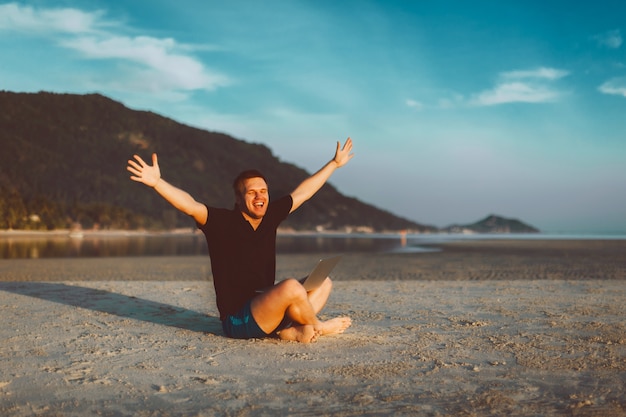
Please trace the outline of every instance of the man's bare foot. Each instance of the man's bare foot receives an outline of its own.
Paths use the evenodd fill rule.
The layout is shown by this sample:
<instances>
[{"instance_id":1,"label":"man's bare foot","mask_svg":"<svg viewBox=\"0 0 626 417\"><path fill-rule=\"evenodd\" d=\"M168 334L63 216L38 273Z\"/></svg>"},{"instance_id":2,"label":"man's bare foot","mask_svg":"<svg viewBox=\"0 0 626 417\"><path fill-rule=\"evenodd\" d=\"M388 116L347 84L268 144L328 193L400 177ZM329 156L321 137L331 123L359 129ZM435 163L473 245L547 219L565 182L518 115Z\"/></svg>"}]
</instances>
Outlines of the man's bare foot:
<instances>
[{"instance_id":1,"label":"man's bare foot","mask_svg":"<svg viewBox=\"0 0 626 417\"><path fill-rule=\"evenodd\" d=\"M323 335L339 334L344 332L351 324L351 319L348 317L338 317L323 322L315 328Z\"/></svg>"},{"instance_id":2,"label":"man's bare foot","mask_svg":"<svg viewBox=\"0 0 626 417\"><path fill-rule=\"evenodd\" d=\"M297 325L281 330L278 334L279 338L283 340L295 341L303 343L311 343L316 341L321 334L320 332L315 329L313 325Z\"/></svg>"}]
</instances>

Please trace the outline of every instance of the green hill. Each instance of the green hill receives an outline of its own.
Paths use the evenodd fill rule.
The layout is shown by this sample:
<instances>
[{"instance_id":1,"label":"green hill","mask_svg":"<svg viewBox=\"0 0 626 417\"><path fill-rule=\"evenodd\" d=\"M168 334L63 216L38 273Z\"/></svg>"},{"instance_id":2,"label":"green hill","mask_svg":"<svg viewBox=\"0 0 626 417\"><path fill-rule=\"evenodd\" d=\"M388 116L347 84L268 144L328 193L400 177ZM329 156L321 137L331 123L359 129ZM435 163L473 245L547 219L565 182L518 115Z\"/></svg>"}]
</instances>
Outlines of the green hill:
<instances>
[{"instance_id":1,"label":"green hill","mask_svg":"<svg viewBox=\"0 0 626 417\"><path fill-rule=\"evenodd\" d=\"M0 92L0 229L13 228L47 229L66 228L79 222L83 228L120 229L168 229L178 227L193 227L193 221L175 210L153 192L142 185L129 180L126 163L135 152L149 159L151 152L157 152L164 178L189 192L198 200L214 206L231 207L233 203L231 181L241 170L253 167L262 171L268 179L272 195L279 196L289 192L310 174L297 166L280 161L266 146L235 139L225 134L193 128L150 112L132 110L120 103L98 94L82 95L39 93L35 94ZM299 230L311 230L319 226L335 230L363 227L377 231L408 229L416 231L434 230L341 194L328 183L315 197L287 219L284 225Z\"/></svg>"}]
</instances>

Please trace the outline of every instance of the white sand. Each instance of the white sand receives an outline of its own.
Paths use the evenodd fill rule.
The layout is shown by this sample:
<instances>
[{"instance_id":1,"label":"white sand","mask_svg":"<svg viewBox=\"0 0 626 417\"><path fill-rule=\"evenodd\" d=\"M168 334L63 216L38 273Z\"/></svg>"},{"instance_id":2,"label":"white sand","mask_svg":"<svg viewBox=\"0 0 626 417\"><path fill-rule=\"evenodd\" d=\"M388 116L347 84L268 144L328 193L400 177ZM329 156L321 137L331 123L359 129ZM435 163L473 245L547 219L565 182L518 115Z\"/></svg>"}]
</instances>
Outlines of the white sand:
<instances>
[{"instance_id":1,"label":"white sand","mask_svg":"<svg viewBox=\"0 0 626 417\"><path fill-rule=\"evenodd\" d=\"M336 281L334 292L325 312L327 318L348 313L355 323L345 334L322 338L311 346L275 340L230 340L221 334L211 282L194 280L170 281L69 281L47 282L0 282L0 310L4 324L0 329L0 416L62 415L67 416L100 415L108 416L215 415L259 416L288 415L413 415L626 416L626 282L622 280L440 281ZM129 260L119 260L125 269Z\"/></svg>"}]
</instances>

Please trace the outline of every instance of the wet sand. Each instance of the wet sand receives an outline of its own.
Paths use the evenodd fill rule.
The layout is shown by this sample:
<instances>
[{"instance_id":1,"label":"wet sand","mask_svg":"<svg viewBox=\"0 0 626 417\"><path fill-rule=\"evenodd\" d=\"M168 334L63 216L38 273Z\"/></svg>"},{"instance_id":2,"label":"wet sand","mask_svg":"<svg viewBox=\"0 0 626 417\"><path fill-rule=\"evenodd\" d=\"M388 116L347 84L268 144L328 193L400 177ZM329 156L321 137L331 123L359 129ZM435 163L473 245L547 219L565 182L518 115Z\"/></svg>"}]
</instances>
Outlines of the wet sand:
<instances>
[{"instance_id":1,"label":"wet sand","mask_svg":"<svg viewBox=\"0 0 626 417\"><path fill-rule=\"evenodd\" d=\"M194 415L264 415L411 415L626 416L626 241L478 241L445 244L439 253L347 254L336 270L334 291L323 316L329 318L348 313L354 325L343 335L325 337L310 345L273 340L233 340L223 337L215 306L209 265L207 257L169 257L15 260L0 260L0 309L4 323L0 330L0 414L4 416L56 415ZM278 257L278 277L301 276L313 266L317 255L282 255Z\"/></svg>"}]
</instances>

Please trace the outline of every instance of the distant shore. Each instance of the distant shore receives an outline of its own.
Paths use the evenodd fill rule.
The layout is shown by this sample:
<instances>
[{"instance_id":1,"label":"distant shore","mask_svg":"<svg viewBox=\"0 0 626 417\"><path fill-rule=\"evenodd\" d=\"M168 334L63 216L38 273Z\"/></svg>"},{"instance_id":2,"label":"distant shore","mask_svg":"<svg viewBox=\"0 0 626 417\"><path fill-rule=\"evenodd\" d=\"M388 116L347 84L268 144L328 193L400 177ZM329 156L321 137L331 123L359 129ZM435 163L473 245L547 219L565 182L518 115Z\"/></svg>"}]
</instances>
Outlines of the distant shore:
<instances>
[{"instance_id":1,"label":"distant shore","mask_svg":"<svg viewBox=\"0 0 626 417\"><path fill-rule=\"evenodd\" d=\"M6 236L9 237L33 237L60 236L62 237L72 235L72 234L86 236L133 236L156 235L193 235L199 233L195 229L189 228L181 228L178 229L158 231L146 230L124 230L120 229L112 230L106 230L58 229L46 231L44 230L32 230L0 229L0 237Z\"/></svg>"},{"instance_id":2,"label":"distant shore","mask_svg":"<svg viewBox=\"0 0 626 417\"><path fill-rule=\"evenodd\" d=\"M485 234L477 233L449 233L445 232L423 233L406 233L402 231L360 232L300 230L284 229L278 229L278 235L291 236L362 237L446 237L464 239L478 238L483 239L519 238L524 239L543 239L547 238L554 239L604 239L626 239L626 232L602 233L566 233L489 233ZM86 237L111 236L111 237L139 236L196 235L201 234L201 230L191 227L166 230L141 230L107 229L96 230L90 229L65 229L43 230L0 229L0 237L28 237L65 236L74 235Z\"/></svg>"}]
</instances>

